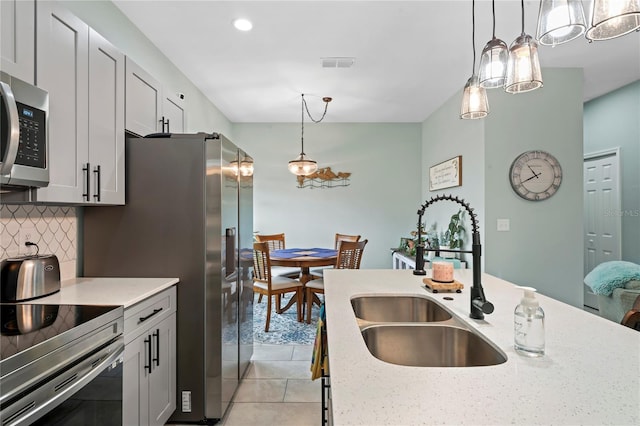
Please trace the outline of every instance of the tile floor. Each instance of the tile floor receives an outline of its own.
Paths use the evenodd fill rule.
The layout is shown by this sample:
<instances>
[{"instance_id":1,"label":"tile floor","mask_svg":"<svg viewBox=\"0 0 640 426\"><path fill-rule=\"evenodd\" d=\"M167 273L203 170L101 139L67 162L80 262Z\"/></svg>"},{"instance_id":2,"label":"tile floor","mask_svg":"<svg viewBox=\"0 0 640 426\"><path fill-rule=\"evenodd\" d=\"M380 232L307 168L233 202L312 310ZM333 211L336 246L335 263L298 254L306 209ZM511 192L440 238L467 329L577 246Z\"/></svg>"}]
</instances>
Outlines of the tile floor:
<instances>
[{"instance_id":1,"label":"tile floor","mask_svg":"<svg viewBox=\"0 0 640 426\"><path fill-rule=\"evenodd\" d=\"M255 343L252 360L244 379L239 387L225 416L217 425L232 426L267 426L271 425L286 426L302 426L311 425L316 426L321 424L321 380L311 381L310 365L313 345L277 345Z\"/></svg>"},{"instance_id":2,"label":"tile floor","mask_svg":"<svg viewBox=\"0 0 640 426\"><path fill-rule=\"evenodd\" d=\"M310 367L313 345L273 345L256 343L251 363L243 381L236 392L231 406L220 424L228 426L277 425L293 425L298 426L311 425L318 426L321 422L321 380L310 380Z\"/></svg>"}]
</instances>

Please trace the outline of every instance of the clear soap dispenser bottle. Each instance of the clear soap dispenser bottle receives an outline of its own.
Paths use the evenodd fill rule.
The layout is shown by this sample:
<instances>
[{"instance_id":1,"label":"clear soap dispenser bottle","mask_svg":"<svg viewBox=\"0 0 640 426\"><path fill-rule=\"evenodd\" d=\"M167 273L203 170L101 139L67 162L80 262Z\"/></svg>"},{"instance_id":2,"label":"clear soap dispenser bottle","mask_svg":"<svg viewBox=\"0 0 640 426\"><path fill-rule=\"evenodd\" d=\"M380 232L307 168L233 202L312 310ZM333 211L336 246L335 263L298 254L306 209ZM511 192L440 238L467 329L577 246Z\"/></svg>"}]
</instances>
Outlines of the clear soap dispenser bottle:
<instances>
[{"instance_id":1,"label":"clear soap dispenser bottle","mask_svg":"<svg viewBox=\"0 0 640 426\"><path fill-rule=\"evenodd\" d=\"M524 296L515 309L514 316L514 334L515 348L518 353L531 357L538 357L544 355L545 347L544 322L544 312L535 297L535 289L530 287L520 287L524 292Z\"/></svg>"}]
</instances>

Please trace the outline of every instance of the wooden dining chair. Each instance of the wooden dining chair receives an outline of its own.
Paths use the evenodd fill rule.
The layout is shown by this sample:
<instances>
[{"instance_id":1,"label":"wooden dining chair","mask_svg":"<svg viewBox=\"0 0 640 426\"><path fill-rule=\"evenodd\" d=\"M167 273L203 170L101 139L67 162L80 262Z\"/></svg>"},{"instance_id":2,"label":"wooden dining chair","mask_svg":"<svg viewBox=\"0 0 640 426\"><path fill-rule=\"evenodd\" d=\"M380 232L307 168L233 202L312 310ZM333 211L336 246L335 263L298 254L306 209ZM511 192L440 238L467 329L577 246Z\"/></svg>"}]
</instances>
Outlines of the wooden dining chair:
<instances>
[{"instance_id":1,"label":"wooden dining chair","mask_svg":"<svg viewBox=\"0 0 640 426\"><path fill-rule=\"evenodd\" d=\"M267 242L270 251L275 250L285 249L285 233L281 233L277 234L259 234L255 235L256 242ZM274 276L282 276L290 278L298 278L300 274L300 269L298 268L283 266L271 266L271 274ZM262 299L262 295L259 294L258 303L261 303Z\"/></svg>"},{"instance_id":2,"label":"wooden dining chair","mask_svg":"<svg viewBox=\"0 0 640 426\"><path fill-rule=\"evenodd\" d=\"M269 250L274 250L285 249L285 236L284 232L279 234L263 235L259 234L255 235L256 241L259 242L267 242Z\"/></svg>"},{"instance_id":3,"label":"wooden dining chair","mask_svg":"<svg viewBox=\"0 0 640 426\"><path fill-rule=\"evenodd\" d=\"M362 241L342 241L338 250L338 254L335 267L337 269L360 269L360 265L364 249L369 240L366 239ZM309 325L311 321L311 315L314 296L318 294L324 294L324 283L323 278L318 278L305 283L307 316L306 321Z\"/></svg>"},{"instance_id":4,"label":"wooden dining chair","mask_svg":"<svg viewBox=\"0 0 640 426\"><path fill-rule=\"evenodd\" d=\"M337 251L342 241L352 242L356 242L360 240L361 236L359 235L352 235L336 233L335 236L334 247ZM315 268L310 271L310 274L315 278L321 278L325 269L330 269L333 267L325 268Z\"/></svg>"},{"instance_id":5,"label":"wooden dining chair","mask_svg":"<svg viewBox=\"0 0 640 426\"><path fill-rule=\"evenodd\" d=\"M281 276L273 276L271 272L271 262L269 252L270 252L268 242L262 242L253 244L253 261L254 267L253 288L254 292L267 297L267 310L265 328L265 332L268 332L270 322L272 306L272 296L275 296L276 304L276 313L281 313L281 295L288 293L295 293L297 309L297 318L300 323L303 319L302 315L303 285L299 280Z\"/></svg>"}]
</instances>

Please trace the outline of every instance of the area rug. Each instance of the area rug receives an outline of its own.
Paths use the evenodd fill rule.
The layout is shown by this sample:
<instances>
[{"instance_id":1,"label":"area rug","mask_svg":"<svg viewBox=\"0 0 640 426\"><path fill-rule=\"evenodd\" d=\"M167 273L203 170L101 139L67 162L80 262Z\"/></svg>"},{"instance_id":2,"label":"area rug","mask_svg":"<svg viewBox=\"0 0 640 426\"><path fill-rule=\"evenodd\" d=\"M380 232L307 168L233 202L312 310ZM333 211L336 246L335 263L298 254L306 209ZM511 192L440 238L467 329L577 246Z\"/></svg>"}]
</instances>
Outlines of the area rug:
<instances>
[{"instance_id":1,"label":"area rug","mask_svg":"<svg viewBox=\"0 0 640 426\"><path fill-rule=\"evenodd\" d=\"M292 306L289 310L281 314L275 313L275 297L272 302L272 310L269 329L268 333L264 331L266 316L267 300L263 297L262 303L258 303L258 295L256 294L254 298L254 315L253 320L254 342L258 343L275 344L313 344L315 339L317 322L319 307L314 304L312 310L312 319L310 325L305 322L297 322L296 305ZM291 296L283 296L282 306L286 306Z\"/></svg>"}]
</instances>

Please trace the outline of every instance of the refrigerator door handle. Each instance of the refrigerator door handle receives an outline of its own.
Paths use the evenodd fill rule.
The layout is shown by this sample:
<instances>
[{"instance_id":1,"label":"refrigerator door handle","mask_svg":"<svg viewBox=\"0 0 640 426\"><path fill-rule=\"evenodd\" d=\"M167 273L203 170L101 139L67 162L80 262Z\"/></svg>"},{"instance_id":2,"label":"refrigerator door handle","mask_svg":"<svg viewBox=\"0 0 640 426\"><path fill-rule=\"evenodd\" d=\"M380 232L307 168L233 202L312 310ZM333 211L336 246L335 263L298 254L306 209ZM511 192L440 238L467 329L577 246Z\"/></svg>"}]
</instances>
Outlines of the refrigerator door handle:
<instances>
[{"instance_id":1,"label":"refrigerator door handle","mask_svg":"<svg viewBox=\"0 0 640 426\"><path fill-rule=\"evenodd\" d=\"M226 228L225 237L225 244L226 248L225 255L225 279L231 277L236 271L236 230L235 226L230 228Z\"/></svg>"}]
</instances>

